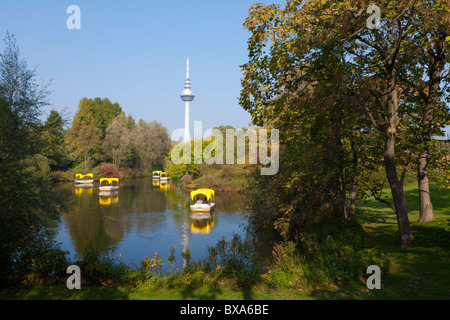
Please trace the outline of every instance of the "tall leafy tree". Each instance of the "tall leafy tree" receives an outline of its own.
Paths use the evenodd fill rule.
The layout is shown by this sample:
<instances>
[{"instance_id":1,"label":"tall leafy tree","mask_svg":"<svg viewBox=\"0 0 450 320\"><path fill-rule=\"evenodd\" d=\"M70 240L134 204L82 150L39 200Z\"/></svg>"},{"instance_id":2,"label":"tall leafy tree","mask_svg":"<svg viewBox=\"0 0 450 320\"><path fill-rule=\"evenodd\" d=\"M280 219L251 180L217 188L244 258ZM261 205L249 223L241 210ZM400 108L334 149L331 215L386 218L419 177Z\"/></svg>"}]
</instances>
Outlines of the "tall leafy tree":
<instances>
[{"instance_id":1,"label":"tall leafy tree","mask_svg":"<svg viewBox=\"0 0 450 320\"><path fill-rule=\"evenodd\" d=\"M61 165L65 158L66 157L64 145L64 136L65 132L64 127L64 121L60 113L52 109L44 125L43 131L41 135L42 147L41 153L47 157L52 168L55 168Z\"/></svg>"},{"instance_id":2,"label":"tall leafy tree","mask_svg":"<svg viewBox=\"0 0 450 320\"><path fill-rule=\"evenodd\" d=\"M408 216L403 186L397 172L398 155L396 148L397 131L404 112L400 106L400 90L398 82L397 73L403 66L399 61L402 54L406 39L412 33L413 27L407 17L410 13L410 6L412 2L402 1L381 3L380 9L384 14L380 28L371 29L366 27L368 18L364 15L359 16L347 8L348 4L358 8L366 9L364 2L359 1L345 2L347 1L338 2L344 15L334 15L338 23L344 23L343 19L349 19L348 28L339 29L340 39L346 43L346 50L354 61L361 78L360 85L361 101L364 105L365 110L374 127L384 138L383 156L386 175L392 194L399 230L399 241L402 246L407 246L411 244L413 239Z\"/></svg>"},{"instance_id":3,"label":"tall leafy tree","mask_svg":"<svg viewBox=\"0 0 450 320\"><path fill-rule=\"evenodd\" d=\"M124 114L121 107L117 102L113 103L107 98L102 99L98 97L93 99L89 100L90 107L94 116L95 124L102 130L103 136L106 132L107 128L114 118L122 114Z\"/></svg>"},{"instance_id":4,"label":"tall leafy tree","mask_svg":"<svg viewBox=\"0 0 450 320\"><path fill-rule=\"evenodd\" d=\"M251 32L252 36L249 40L249 62L242 66L245 75L240 100L241 105L251 113L255 125L280 129L280 142L283 146L280 161L281 167L278 176L261 180L272 180L270 188L262 187L266 190L277 190L277 196L273 195L262 201L264 208L273 207L279 218L275 221L275 225L285 236L289 230L293 231L297 228L305 228L308 216L311 224L315 215L327 207L330 215L342 216L349 219L353 216L356 193L358 170L357 140L359 135L360 119L354 97L354 71L352 65L345 60L343 44L335 40L324 42L317 41L318 30L304 30L299 24L304 15L303 10L295 8L293 2L289 2L284 10L275 5L253 5L245 25ZM267 206L267 199L274 199L274 205ZM256 203L266 196L257 196Z\"/></svg>"},{"instance_id":5,"label":"tall leafy tree","mask_svg":"<svg viewBox=\"0 0 450 320\"><path fill-rule=\"evenodd\" d=\"M37 248L33 245L47 237L46 227L49 219L57 218L63 211L65 204L60 195L54 192L49 179L49 169L47 159L39 154L40 150L39 135L44 127L39 120L42 107L47 105L48 85L39 85L36 80L36 71L28 69L26 61L20 58L19 50L15 37L8 33L4 39L4 49L0 56L0 195L0 284L19 278L30 268L32 259L45 259L44 255L36 253Z\"/></svg>"},{"instance_id":6,"label":"tall leafy tree","mask_svg":"<svg viewBox=\"0 0 450 320\"><path fill-rule=\"evenodd\" d=\"M100 162L102 155L102 137L101 129L96 126L92 121L87 123L74 123L67 133L66 140L68 150L70 158L78 164L83 163L86 169L90 166L90 162L92 161L96 163Z\"/></svg>"},{"instance_id":7,"label":"tall leafy tree","mask_svg":"<svg viewBox=\"0 0 450 320\"><path fill-rule=\"evenodd\" d=\"M106 130L112 120L118 116L123 113L121 106L117 102L113 103L107 98L102 99L97 97L93 99L85 98L81 99L77 113L74 119L74 123L80 122L81 123L89 123L91 122L100 129L102 133L102 138L106 134Z\"/></svg>"},{"instance_id":8,"label":"tall leafy tree","mask_svg":"<svg viewBox=\"0 0 450 320\"><path fill-rule=\"evenodd\" d=\"M135 133L135 140L134 147L138 156L139 168L141 172L150 171L152 170L153 166L163 163L164 156L168 155L170 144L170 137L166 128L159 123L155 121L148 123L141 119L138 123Z\"/></svg>"},{"instance_id":9,"label":"tall leafy tree","mask_svg":"<svg viewBox=\"0 0 450 320\"><path fill-rule=\"evenodd\" d=\"M80 101L78 110L75 116L71 128L68 129L66 141L68 145L69 153L74 161L78 163L84 162L86 167L89 160L93 160L94 164L99 162L104 158L103 153L102 142L106 134L106 130L113 119L123 113L122 109L118 103L113 103L107 98L102 99L98 98L92 99L84 98Z\"/></svg>"},{"instance_id":10,"label":"tall leafy tree","mask_svg":"<svg viewBox=\"0 0 450 320\"><path fill-rule=\"evenodd\" d=\"M128 126L127 119L124 115L120 115L112 120L111 124L107 128L103 146L105 154L111 158L114 165L119 168L123 160L127 158L133 147L132 134L134 128Z\"/></svg>"},{"instance_id":11,"label":"tall leafy tree","mask_svg":"<svg viewBox=\"0 0 450 320\"><path fill-rule=\"evenodd\" d=\"M407 128L413 141L412 153L417 154L417 165L420 215L419 221L432 221L434 217L429 185L429 177L428 170L430 166L430 153L433 149L432 136L444 135L442 129L449 124L449 110L445 100L445 94L449 84L450 49L450 7L448 1L421 1L417 6L411 9L411 22L414 26L414 33L409 37L404 50L409 53L403 63L408 66L399 71L399 78L405 88L403 92L404 99L408 104L408 113L412 119Z\"/></svg>"},{"instance_id":12,"label":"tall leafy tree","mask_svg":"<svg viewBox=\"0 0 450 320\"><path fill-rule=\"evenodd\" d=\"M397 150L405 135L405 124L408 108L404 93L405 87L399 77L408 69L415 69L416 50L410 48L419 30L419 17L431 17L434 13L441 29L442 22L449 20L445 2L431 2L422 6L420 1L383 1L377 5L383 18L375 24L370 23L373 18L365 1L352 0L340 1L299 1L287 0L286 6L253 4L245 24L252 34L249 40L249 62L243 66L244 74L241 104L251 114L255 124L262 125L275 120L280 130L286 129L286 140L295 143L296 135L291 135L293 128L306 129L304 138L313 138L312 133L320 133L314 128L314 121L322 118L323 124L337 129L327 134L324 130L322 138L335 139L340 150L336 153L330 144L329 156L335 154L338 160L331 168L339 167L342 192L347 171L345 153L353 153L354 164L358 162L358 130L365 127L374 132L370 135L372 147L381 149L387 179L394 201L393 208L397 217L400 245L405 246L411 244L413 238L408 217L402 179L397 172L404 156ZM341 105L341 113L334 111L333 104L320 98L319 93L328 100L332 99ZM348 121L346 116L352 108L359 121ZM372 150L359 148L367 159L376 156L366 157ZM430 19L429 30L433 29L434 19ZM341 75L340 86L334 85L339 82L337 75ZM347 142L351 150L344 149ZM329 90L319 90L328 86Z\"/></svg>"}]
</instances>

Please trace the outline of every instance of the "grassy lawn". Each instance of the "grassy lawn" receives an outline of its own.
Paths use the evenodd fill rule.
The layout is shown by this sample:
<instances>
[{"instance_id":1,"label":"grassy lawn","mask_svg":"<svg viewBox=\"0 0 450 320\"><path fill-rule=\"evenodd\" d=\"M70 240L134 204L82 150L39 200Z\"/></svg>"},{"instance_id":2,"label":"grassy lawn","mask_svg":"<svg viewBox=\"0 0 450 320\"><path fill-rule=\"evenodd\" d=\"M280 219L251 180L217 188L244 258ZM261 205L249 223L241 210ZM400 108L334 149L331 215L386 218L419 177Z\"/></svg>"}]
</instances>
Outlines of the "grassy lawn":
<instances>
[{"instance_id":1,"label":"grassy lawn","mask_svg":"<svg viewBox=\"0 0 450 320\"><path fill-rule=\"evenodd\" d=\"M150 285L142 285L136 288L112 287L82 287L81 290L68 290L65 285L59 286L44 286L27 289L18 289L13 292L5 294L1 299L28 300L307 300L314 299L305 292L297 290L261 289L256 288L246 289L239 289L223 287L208 288L204 286L193 288L172 289L164 288L160 288Z\"/></svg>"},{"instance_id":2,"label":"grassy lawn","mask_svg":"<svg viewBox=\"0 0 450 320\"><path fill-rule=\"evenodd\" d=\"M431 199L433 204L435 220L431 222L419 223L418 198L417 182L404 187L406 198L409 218L414 239L413 245L405 249L401 249L396 246L398 239L398 229L395 215L390 208L377 200L361 201L358 206L361 210L360 219L364 224L365 229L373 235L375 243L387 253L392 262L391 270L382 280L383 285L381 290L374 295L378 298L399 299L450 299L450 272L448 268L450 264L450 189L438 189L432 183L430 187Z\"/></svg>"},{"instance_id":3,"label":"grassy lawn","mask_svg":"<svg viewBox=\"0 0 450 320\"><path fill-rule=\"evenodd\" d=\"M405 249L398 248L398 232L396 218L391 209L381 202L375 200L359 201L358 206L358 218L370 234L376 247L383 251L390 261L389 271L381 277L382 288L378 290L368 290L363 279L350 283L346 283L338 286L334 285L313 289L309 288L300 289L270 288L263 284L254 285L250 288L237 289L221 281L213 279L200 285L169 286L156 282L149 282L136 287L84 287L80 290L68 290L64 284L57 286L39 286L28 289L19 288L11 292L0 293L0 299L22 299L113 300L268 300L310 300L355 299L359 300L382 299L402 300L407 299L450 299L450 234L449 230L450 218L450 189L438 189L432 184L431 191L435 217L435 221L423 223L417 222L419 216L418 207L418 195L416 183L405 187L410 221L414 238L413 245Z\"/></svg>"}]
</instances>

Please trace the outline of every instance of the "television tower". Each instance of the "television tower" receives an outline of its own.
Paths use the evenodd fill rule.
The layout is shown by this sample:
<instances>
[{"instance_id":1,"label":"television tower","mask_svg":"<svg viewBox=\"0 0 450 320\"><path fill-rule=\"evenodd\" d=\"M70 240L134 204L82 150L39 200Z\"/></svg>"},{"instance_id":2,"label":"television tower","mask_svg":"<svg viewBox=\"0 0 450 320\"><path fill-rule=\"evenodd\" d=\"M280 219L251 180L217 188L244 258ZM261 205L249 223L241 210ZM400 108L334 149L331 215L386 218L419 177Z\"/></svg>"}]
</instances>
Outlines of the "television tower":
<instances>
[{"instance_id":1,"label":"television tower","mask_svg":"<svg viewBox=\"0 0 450 320\"><path fill-rule=\"evenodd\" d=\"M189 74L189 58L187 58L187 70L185 84L184 89L181 93L180 95L181 99L185 102L185 127L183 143L188 143L191 139L190 135L189 120L189 103L194 100L195 96L191 89L190 79Z\"/></svg>"}]
</instances>

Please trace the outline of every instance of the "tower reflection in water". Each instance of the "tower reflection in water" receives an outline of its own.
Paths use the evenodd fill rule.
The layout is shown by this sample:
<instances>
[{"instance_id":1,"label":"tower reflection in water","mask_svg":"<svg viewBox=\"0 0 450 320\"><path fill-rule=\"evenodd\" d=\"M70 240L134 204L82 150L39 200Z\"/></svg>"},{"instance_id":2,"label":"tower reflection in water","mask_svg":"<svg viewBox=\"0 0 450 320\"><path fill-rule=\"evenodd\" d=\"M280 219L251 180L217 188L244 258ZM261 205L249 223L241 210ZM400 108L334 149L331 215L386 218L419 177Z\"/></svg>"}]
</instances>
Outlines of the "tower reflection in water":
<instances>
[{"instance_id":1,"label":"tower reflection in water","mask_svg":"<svg viewBox=\"0 0 450 320\"><path fill-rule=\"evenodd\" d=\"M99 192L99 204L103 206L108 206L112 204L117 204L119 200L119 192L117 191L114 191L110 192Z\"/></svg>"}]
</instances>

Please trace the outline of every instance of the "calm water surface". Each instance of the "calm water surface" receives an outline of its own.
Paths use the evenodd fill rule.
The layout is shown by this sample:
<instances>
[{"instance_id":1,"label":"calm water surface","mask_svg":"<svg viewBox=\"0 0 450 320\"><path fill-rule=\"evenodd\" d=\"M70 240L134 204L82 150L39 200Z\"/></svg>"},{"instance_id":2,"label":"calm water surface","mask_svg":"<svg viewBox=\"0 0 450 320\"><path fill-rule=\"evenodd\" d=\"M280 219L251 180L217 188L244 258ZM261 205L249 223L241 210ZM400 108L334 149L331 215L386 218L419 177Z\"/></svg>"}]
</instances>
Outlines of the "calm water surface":
<instances>
[{"instance_id":1,"label":"calm water surface","mask_svg":"<svg viewBox=\"0 0 450 320\"><path fill-rule=\"evenodd\" d=\"M131 266L138 266L145 256L152 258L157 251L167 264L167 259L170 255L169 247L176 247L175 256L180 266L182 259L181 252L188 247L192 250L192 258L199 259L207 257L207 246L215 246L224 236L229 242L234 234L244 235L247 222L247 213L243 211L244 203L241 195L233 192L216 192L216 205L211 213L199 218L192 214L189 207L189 195L191 190L184 188L178 180L172 180L168 185L161 185L150 178L144 179L123 180L118 191L105 196L98 191L98 182L89 187L78 188L72 183L60 183L56 188L64 192L74 203L72 210L61 217L61 221L56 226L56 241L60 242L63 249L68 251L72 259L81 257L86 250L95 250L121 260Z\"/></svg>"}]
</instances>

